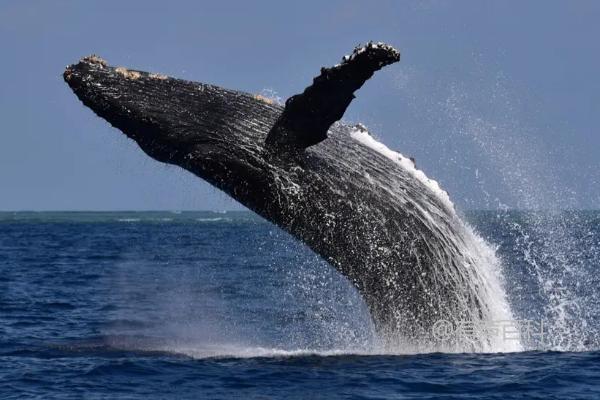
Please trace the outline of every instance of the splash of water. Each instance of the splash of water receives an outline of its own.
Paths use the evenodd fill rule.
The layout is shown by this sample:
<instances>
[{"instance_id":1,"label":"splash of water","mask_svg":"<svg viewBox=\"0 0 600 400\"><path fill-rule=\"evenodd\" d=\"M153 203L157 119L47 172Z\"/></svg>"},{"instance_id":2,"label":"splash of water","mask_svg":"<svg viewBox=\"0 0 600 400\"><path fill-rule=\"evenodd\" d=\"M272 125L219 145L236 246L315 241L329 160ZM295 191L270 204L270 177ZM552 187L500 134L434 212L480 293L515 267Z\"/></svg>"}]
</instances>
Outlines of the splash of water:
<instances>
[{"instance_id":1,"label":"splash of water","mask_svg":"<svg viewBox=\"0 0 600 400\"><path fill-rule=\"evenodd\" d=\"M377 141L364 129L359 128L350 133L353 138L390 159L407 171L416 180L428 188L445 208L445 212L440 212L432 202L424 201L415 201L419 207L420 215L424 217L423 223L427 225L429 230L440 235L439 242L432 241L431 246L438 246L434 251L437 266L430 273L434 275L433 281L444 281L448 279L460 279L462 283L456 288L462 293L454 293L459 299L459 306L453 312L457 315L446 316L454 329L459 324L471 323L473 335L448 347L438 342L425 342L419 351L468 351L501 352L520 351L522 347L519 338L507 339L487 329L495 323L502 321L513 321L513 315L504 292L501 264L494 251L468 224L464 223L456 212L448 195L437 182L427 177L423 171L417 169L415 163L408 158ZM476 305L467 297L473 292L477 298ZM408 202L412 200L399 198L400 202ZM395 191L396 195L402 197L402 192Z\"/></svg>"},{"instance_id":2,"label":"splash of water","mask_svg":"<svg viewBox=\"0 0 600 400\"><path fill-rule=\"evenodd\" d=\"M449 319L454 323L465 321L481 323L514 319L503 292L499 263L493 251L470 227L461 220L447 194L421 171L417 169L412 161L375 140L362 128L350 132L351 138L385 156L399 165L407 173L406 190L388 187L381 187L401 204L410 203L414 208L411 212L433 237L427 243L435 268L426 268L427 281L432 283L432 287L425 287L428 298L440 305L440 317ZM487 331L475 331L471 337L462 337L448 343L431 340L431 332L424 332L421 343L416 346L409 345L393 332L384 332L383 342L373 337L371 328L358 335L356 328L357 313L355 308L354 314L344 314L342 318L333 319L334 323L328 323L326 318L320 320L323 324L317 329L311 328L296 335L287 335L288 342L280 341L273 346L265 345L261 339L247 330L248 336L243 331L244 319L240 318L232 328L222 323L213 325L221 325L228 334L235 332L240 333L228 343L214 340L219 334L205 335L192 342L208 354L216 354L216 350L247 348L259 349L274 349L278 351L335 351L351 353L379 353L386 352L391 354L439 351L481 351L485 352L516 351L521 349L519 341L507 341ZM176 338L182 333L188 338L178 338L170 348L184 347L189 348L189 335L199 335L192 329L187 329L178 322L172 322L161 327L161 334ZM324 305L320 300L316 300L317 306L310 311L313 317L327 314L336 310L329 304ZM309 287L315 287L319 296L323 296L322 280L305 277L304 281L313 282ZM313 332L326 332L327 340L317 339L303 340ZM442 291L452 287L451 299L445 300L443 293L437 291L438 286ZM405 304L406 307L428 307L435 310L433 303L423 304ZM168 302L162 298L162 307L168 309L169 315L174 313ZM183 291L178 289L175 305L180 306ZM292 312L294 304L283 307L288 312ZM340 297L347 300L353 296L346 293ZM386 249L373 248L373 252L390 251ZM191 327L197 326L186 320ZM385 186L385 181L376 183ZM447 280L453 281L448 286Z\"/></svg>"},{"instance_id":3,"label":"splash of water","mask_svg":"<svg viewBox=\"0 0 600 400\"><path fill-rule=\"evenodd\" d=\"M503 228L518 238L514 252L519 254L528 274L534 277L534 294L512 290L511 301L522 319L546 321L546 335L544 341L532 340L527 343L527 349L585 350L589 337L589 309L584 308L588 301L581 297L580 287L584 284L585 264L581 256L582 242L576 236L573 228L577 223L577 214L562 211L576 204L574 192L557 181L557 163L551 152L530 132L525 132L515 116L510 93L499 81L493 87L490 92L480 93L474 97L484 96L490 99L502 118L494 120L486 119L469 105L474 101L471 94L455 85L451 89L451 94L442 106L443 113L448 117L454 136L466 138L482 153L481 159L500 177L507 195L512 197L518 208L529 210L518 215L508 212L508 208L501 199L495 199L488 206L505 210L497 216L503 219ZM483 191L487 190L478 169L477 175ZM531 310L531 303L542 304L542 310Z\"/></svg>"}]
</instances>

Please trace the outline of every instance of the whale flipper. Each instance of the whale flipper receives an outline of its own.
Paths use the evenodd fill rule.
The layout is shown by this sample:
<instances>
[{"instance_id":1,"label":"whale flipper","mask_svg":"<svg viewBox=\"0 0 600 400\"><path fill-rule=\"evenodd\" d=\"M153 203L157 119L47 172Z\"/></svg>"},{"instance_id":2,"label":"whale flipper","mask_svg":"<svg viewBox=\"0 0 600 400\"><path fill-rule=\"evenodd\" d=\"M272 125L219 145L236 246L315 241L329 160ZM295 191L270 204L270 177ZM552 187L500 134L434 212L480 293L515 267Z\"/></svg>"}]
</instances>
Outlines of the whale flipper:
<instances>
[{"instance_id":1,"label":"whale flipper","mask_svg":"<svg viewBox=\"0 0 600 400\"><path fill-rule=\"evenodd\" d=\"M341 118L354 97L353 93L357 90L378 70L385 66L400 61L400 53L392 47L386 44L369 42L368 45L356 47L351 55L344 57L341 63L330 68L322 68L320 75L314 78L312 85L307 87L303 93L292 96L286 102L284 110L270 131L266 139L267 146L275 149L301 150L325 140L330 126Z\"/></svg>"}]
</instances>

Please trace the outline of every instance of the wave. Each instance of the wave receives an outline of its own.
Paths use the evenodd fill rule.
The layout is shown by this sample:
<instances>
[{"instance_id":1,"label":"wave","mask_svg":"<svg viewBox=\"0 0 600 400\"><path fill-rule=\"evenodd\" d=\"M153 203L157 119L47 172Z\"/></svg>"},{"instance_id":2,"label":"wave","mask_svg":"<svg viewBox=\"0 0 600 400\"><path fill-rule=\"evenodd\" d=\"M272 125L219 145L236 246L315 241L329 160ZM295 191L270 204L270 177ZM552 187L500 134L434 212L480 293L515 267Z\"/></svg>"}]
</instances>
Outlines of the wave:
<instances>
[{"instance_id":1,"label":"wave","mask_svg":"<svg viewBox=\"0 0 600 400\"><path fill-rule=\"evenodd\" d=\"M167 338L139 335L109 335L101 337L97 337L51 346L55 349L67 352L74 352L80 354L84 352L97 353L117 353L122 352L152 355L181 356L195 359L228 358L240 359L259 358L327 357L348 356L374 357L391 356L406 356L426 354L463 354L465 351L430 351L426 352L408 348L393 348L382 345L372 345L328 348L320 348L302 347L288 348L281 346L235 343L208 343L191 340ZM521 351L508 351L504 353L513 353Z\"/></svg>"}]
</instances>

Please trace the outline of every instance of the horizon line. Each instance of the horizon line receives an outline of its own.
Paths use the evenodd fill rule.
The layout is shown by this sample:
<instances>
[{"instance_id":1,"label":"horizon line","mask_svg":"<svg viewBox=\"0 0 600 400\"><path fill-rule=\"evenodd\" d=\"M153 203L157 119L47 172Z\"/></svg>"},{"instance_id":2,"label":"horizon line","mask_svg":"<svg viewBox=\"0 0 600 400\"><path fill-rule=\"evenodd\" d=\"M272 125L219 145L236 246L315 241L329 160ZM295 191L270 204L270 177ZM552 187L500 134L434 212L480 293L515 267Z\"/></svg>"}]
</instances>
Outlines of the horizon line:
<instances>
[{"instance_id":1,"label":"horizon line","mask_svg":"<svg viewBox=\"0 0 600 400\"><path fill-rule=\"evenodd\" d=\"M249 213L258 214L252 210L246 209L239 210L219 209L118 209L110 210L88 209L55 209L31 210L23 209L21 210L0 210L0 213L86 213L124 213L147 212L160 212L179 213L202 212L225 213L231 212L242 213ZM546 208L535 209L515 208L502 209L498 208L467 208L465 209L459 209L456 211L493 211L497 212L512 211L600 211L600 208L566 208L562 209Z\"/></svg>"}]
</instances>

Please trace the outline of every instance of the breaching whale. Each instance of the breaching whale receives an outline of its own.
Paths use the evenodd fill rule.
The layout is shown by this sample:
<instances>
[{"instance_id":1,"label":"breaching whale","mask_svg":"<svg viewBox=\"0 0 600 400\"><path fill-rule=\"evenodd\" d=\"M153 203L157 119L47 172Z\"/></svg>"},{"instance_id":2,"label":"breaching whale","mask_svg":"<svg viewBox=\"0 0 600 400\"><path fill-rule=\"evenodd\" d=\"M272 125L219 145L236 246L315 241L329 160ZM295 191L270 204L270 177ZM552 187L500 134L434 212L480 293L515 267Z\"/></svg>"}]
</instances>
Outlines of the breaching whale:
<instances>
[{"instance_id":1,"label":"breaching whale","mask_svg":"<svg viewBox=\"0 0 600 400\"><path fill-rule=\"evenodd\" d=\"M403 343L421 348L441 342L464 350L465 339L474 350L487 350L491 339L485 335L444 337L439 333L440 321L449 322L454 327L463 321L475 323L509 315L498 284L483 266L491 259L478 243L479 239L459 217L446 193L415 166L411 160L377 142L363 125L352 126L339 122L357 91L377 70L400 60L399 52L385 43L370 43L356 48L337 65L324 69L303 92L288 99L283 106L260 96L146 72L110 66L98 56L89 56L66 68L63 75L66 82L84 104L136 142L143 151L158 161L180 166L220 189L250 209L282 228L307 245L352 282L365 299L378 332L386 341Z\"/></svg>"}]
</instances>

